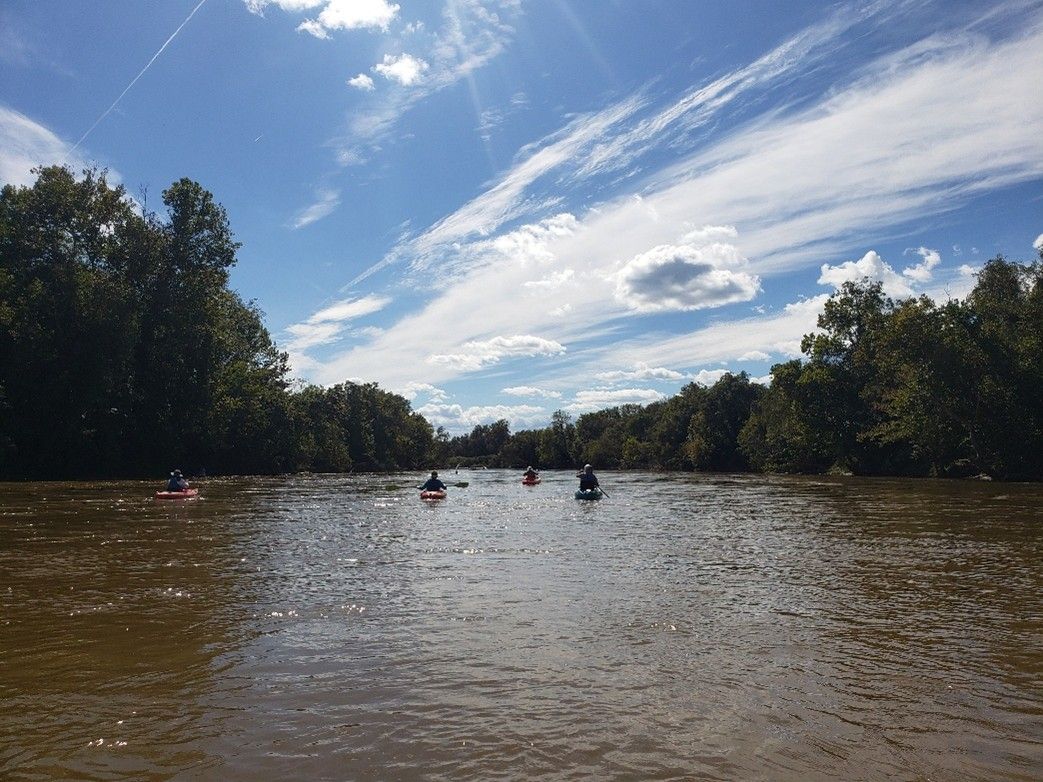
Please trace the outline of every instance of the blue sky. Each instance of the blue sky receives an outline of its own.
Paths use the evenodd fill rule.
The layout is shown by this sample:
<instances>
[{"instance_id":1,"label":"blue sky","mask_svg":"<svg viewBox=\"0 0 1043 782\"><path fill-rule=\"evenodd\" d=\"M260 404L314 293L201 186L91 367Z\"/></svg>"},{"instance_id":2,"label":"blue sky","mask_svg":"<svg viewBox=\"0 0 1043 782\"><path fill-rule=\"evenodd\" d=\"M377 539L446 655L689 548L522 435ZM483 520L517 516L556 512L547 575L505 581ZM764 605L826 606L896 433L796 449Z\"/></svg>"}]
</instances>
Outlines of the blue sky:
<instances>
[{"instance_id":1,"label":"blue sky","mask_svg":"<svg viewBox=\"0 0 1043 782\"><path fill-rule=\"evenodd\" d=\"M795 356L825 297L846 279L874 276L894 295L960 296L971 287L975 268L998 253L1028 261L1043 238L1043 2L749 2L562 0L184 0L72 3L8 0L0 8L0 181L27 184L33 164L104 165L137 199L157 208L161 191L182 175L198 180L226 207L241 247L232 285L264 310L272 335L290 354L296 377L309 382L373 381L407 396L431 421L456 433L504 417L516 429L545 425L555 408L573 413L664 398L693 380L710 384L726 370L766 379L771 364Z\"/></svg>"}]
</instances>

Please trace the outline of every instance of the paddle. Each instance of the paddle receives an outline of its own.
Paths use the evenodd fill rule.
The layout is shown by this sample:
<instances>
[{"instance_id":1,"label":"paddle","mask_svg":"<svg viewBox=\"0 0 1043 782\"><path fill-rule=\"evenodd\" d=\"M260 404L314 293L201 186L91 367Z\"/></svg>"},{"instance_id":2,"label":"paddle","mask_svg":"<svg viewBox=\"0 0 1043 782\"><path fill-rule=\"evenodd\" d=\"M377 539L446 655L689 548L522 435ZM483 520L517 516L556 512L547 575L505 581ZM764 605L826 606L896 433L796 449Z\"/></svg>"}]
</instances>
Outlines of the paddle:
<instances>
[{"instance_id":1,"label":"paddle","mask_svg":"<svg viewBox=\"0 0 1043 782\"><path fill-rule=\"evenodd\" d=\"M607 498L610 496L605 491L599 484L598 488L601 492L601 494Z\"/></svg>"}]
</instances>

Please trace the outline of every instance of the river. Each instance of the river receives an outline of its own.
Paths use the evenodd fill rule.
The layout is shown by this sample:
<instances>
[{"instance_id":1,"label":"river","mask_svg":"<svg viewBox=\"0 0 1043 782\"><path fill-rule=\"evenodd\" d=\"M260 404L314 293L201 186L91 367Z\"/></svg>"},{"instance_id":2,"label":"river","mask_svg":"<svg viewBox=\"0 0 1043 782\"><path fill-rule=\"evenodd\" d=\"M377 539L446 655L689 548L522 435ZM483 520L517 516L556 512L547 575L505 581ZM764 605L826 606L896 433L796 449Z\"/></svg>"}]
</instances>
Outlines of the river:
<instances>
[{"instance_id":1,"label":"river","mask_svg":"<svg viewBox=\"0 0 1043 782\"><path fill-rule=\"evenodd\" d=\"M637 473L599 475L610 496L598 502L575 501L571 474L546 472L541 486L522 487L519 473L491 470L442 474L451 487L446 501L421 502L413 489L423 474L207 479L197 501L157 502L142 482L0 484L0 779L196 780L536 779L877 780L1037 780L1043 777L1043 486L961 482Z\"/></svg>"}]
</instances>

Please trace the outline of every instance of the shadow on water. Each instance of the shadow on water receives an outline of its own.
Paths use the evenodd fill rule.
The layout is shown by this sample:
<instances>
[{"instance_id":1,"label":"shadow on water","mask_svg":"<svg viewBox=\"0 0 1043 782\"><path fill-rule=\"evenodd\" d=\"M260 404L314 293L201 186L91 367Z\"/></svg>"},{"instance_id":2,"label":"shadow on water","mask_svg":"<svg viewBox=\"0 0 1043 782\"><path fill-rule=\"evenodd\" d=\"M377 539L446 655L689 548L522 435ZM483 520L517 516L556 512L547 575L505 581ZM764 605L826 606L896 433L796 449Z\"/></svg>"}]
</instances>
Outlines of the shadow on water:
<instances>
[{"instance_id":1,"label":"shadow on water","mask_svg":"<svg viewBox=\"0 0 1043 782\"><path fill-rule=\"evenodd\" d=\"M1038 705L1043 619L1043 488L943 482L673 474L598 474L610 495L598 502L576 502L572 472L544 472L539 487L520 486L520 472L485 470L442 473L450 495L437 503L418 500L419 474L213 480L204 484L201 501L165 506L151 501L152 486L140 483L0 485L0 732L14 739L0 750L0 775L7 777L129 779L388 778L1037 779L1043 722Z\"/></svg>"}]
</instances>

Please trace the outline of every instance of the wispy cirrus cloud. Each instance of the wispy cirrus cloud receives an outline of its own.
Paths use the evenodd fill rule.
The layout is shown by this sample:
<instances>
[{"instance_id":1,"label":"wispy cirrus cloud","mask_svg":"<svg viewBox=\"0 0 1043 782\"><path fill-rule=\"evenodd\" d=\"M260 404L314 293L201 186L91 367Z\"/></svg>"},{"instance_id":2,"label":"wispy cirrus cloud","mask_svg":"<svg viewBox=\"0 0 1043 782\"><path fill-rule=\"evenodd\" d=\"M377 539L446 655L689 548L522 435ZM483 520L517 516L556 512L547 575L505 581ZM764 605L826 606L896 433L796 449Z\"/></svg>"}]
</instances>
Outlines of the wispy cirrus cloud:
<instances>
[{"instance_id":1,"label":"wispy cirrus cloud","mask_svg":"<svg viewBox=\"0 0 1043 782\"><path fill-rule=\"evenodd\" d=\"M1043 73L1043 22L1038 10L1018 18L1022 24L985 31L967 26L890 51L815 85L819 93L716 132L700 147L636 181L624 181L622 192L582 210L561 207L589 195L570 174L583 169L597 145L629 132L650 108L645 90L571 122L520 153L518 161L482 194L420 234L402 241L381 263L403 262L421 270L442 259L455 264L455 284L369 344L355 347L323 364L323 377L335 378L352 368L377 378L402 376L415 347L415 333L452 333L460 344L498 334L537 333L570 349L569 371L585 376L644 363L691 372L745 355L798 356L801 335L813 330L821 301L818 296L757 317L710 324L696 320L681 338L656 328L657 319L671 313L619 301L615 276L626 264L659 247L683 247L709 241L732 245L749 262L744 271L766 287L782 273L798 270L829 284L866 268L914 291L918 281L871 257L862 263L870 236L900 230L911 221L949 209L980 193L1043 177L1043 105L1035 98ZM430 364L431 382L444 382L488 364L461 361ZM798 58L748 90L799 82L804 72ZM568 215L560 232L526 230L556 215ZM540 386L552 372L562 382L561 367L549 362L545 369L525 381ZM695 235L706 226L735 227L730 237ZM697 300L688 294L669 309L683 311Z\"/></svg>"},{"instance_id":2,"label":"wispy cirrus cloud","mask_svg":"<svg viewBox=\"0 0 1043 782\"><path fill-rule=\"evenodd\" d=\"M320 188L317 193L318 198L315 202L299 211L291 222L292 229L299 229L307 226L331 214L340 204L340 191L332 188Z\"/></svg>"},{"instance_id":3,"label":"wispy cirrus cloud","mask_svg":"<svg viewBox=\"0 0 1043 782\"><path fill-rule=\"evenodd\" d=\"M66 163L74 169L82 169L87 163L85 158L73 152L72 146L46 127L25 115L8 107L0 105L0 184L30 185L36 180L31 171L34 167ZM118 176L110 173L110 179L118 180Z\"/></svg>"}]
</instances>

